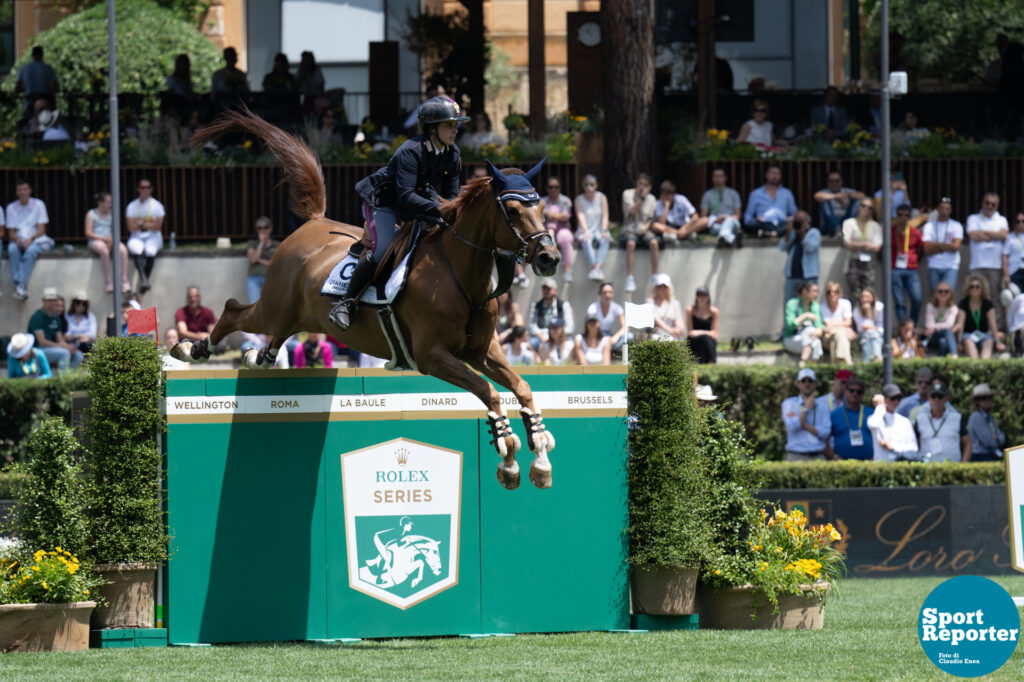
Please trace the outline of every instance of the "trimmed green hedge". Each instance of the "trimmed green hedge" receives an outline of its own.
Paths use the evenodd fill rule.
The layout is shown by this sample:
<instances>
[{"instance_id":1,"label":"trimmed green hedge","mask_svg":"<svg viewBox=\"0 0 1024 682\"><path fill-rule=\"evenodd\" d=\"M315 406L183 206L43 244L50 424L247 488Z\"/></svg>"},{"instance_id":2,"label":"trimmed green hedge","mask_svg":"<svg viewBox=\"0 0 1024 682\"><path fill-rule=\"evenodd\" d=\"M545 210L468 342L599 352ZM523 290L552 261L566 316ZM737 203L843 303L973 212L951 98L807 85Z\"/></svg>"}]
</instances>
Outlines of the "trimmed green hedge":
<instances>
[{"instance_id":1,"label":"trimmed green hedge","mask_svg":"<svg viewBox=\"0 0 1024 682\"><path fill-rule=\"evenodd\" d=\"M698 369L700 383L710 384L718 398L717 405L729 419L743 423L749 438L760 446L760 458L779 461L784 457L785 431L781 417L781 404L784 399L797 394L795 382L797 367L750 365L742 366L700 365ZM1006 434L1008 445L1024 443L1024 359L979 360L939 358L931 358L923 360L895 361L894 366L894 379L908 395L914 391L913 375L921 367L927 367L948 380L952 404L965 416L973 410L970 392L975 384L989 383L996 396L994 414L997 422ZM870 404L871 394L879 392L883 384L881 363L857 364L853 372L867 383L866 403ZM830 391L835 372L843 367L836 365L822 365L813 367L818 375L818 395Z\"/></svg>"},{"instance_id":2,"label":"trimmed green hedge","mask_svg":"<svg viewBox=\"0 0 1024 682\"><path fill-rule=\"evenodd\" d=\"M21 379L0 379L0 467L23 458L30 434L46 416L58 416L66 421L70 415L72 392L86 389L87 377L81 373L74 373L43 380Z\"/></svg>"},{"instance_id":3,"label":"trimmed green hedge","mask_svg":"<svg viewBox=\"0 0 1024 682\"><path fill-rule=\"evenodd\" d=\"M836 462L756 462L755 469L762 482L762 489L832 488L945 486L966 485L1001 485L1005 483L1005 466L1003 462L961 463L947 462L926 464L910 462L881 463L845 460Z\"/></svg>"}]
</instances>

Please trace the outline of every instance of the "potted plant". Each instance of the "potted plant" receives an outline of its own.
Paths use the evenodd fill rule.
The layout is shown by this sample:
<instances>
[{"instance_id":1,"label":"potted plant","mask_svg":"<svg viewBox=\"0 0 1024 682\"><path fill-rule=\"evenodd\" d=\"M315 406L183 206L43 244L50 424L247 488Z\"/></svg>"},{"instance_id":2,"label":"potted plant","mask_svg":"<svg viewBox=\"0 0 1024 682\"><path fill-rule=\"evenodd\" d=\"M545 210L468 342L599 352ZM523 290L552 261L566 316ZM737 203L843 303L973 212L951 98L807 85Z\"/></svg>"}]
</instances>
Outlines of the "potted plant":
<instances>
[{"instance_id":1,"label":"potted plant","mask_svg":"<svg viewBox=\"0 0 1024 682\"><path fill-rule=\"evenodd\" d=\"M156 441L166 426L160 407L160 358L157 346L147 339L109 337L96 342L88 360L90 407L86 417L86 431L90 445L93 481L89 529L89 543L96 562L96 569L108 582L100 591L109 604L95 610L93 621L97 628L152 628L154 624L154 586L157 567L167 556L167 542L159 479L162 464Z\"/></svg>"},{"instance_id":2,"label":"potted plant","mask_svg":"<svg viewBox=\"0 0 1024 682\"><path fill-rule=\"evenodd\" d=\"M688 349L684 344L648 341L632 346L627 386L629 405L629 525L631 580L633 612L654 615L679 615L692 613L698 568L708 549L710 535L704 515L708 494L704 472L697 455L704 423L695 398L695 375Z\"/></svg>"}]
</instances>

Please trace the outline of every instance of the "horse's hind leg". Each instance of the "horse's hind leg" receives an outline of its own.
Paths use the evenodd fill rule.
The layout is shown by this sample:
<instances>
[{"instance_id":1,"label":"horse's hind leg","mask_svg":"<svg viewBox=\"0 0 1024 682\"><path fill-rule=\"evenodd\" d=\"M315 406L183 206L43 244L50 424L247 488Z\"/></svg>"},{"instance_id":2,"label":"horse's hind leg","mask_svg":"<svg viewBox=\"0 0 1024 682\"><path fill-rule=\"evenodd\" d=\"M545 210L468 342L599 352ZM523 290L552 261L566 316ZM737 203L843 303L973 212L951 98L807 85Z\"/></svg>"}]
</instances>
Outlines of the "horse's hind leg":
<instances>
[{"instance_id":1,"label":"horse's hind leg","mask_svg":"<svg viewBox=\"0 0 1024 682\"><path fill-rule=\"evenodd\" d=\"M210 357L211 349L221 342L228 334L243 328L247 331L262 332L262 326L259 322L260 309L258 304L243 304L233 298L227 301L219 319L208 337L195 342L183 341L178 343L171 352L172 357L186 361L203 363Z\"/></svg>"},{"instance_id":2,"label":"horse's hind leg","mask_svg":"<svg viewBox=\"0 0 1024 682\"><path fill-rule=\"evenodd\" d=\"M243 363L246 368L251 369L266 369L274 367L277 361L279 350L284 341L284 337L270 337L268 341L267 345L262 348L258 349L254 347L247 350L243 355Z\"/></svg>"}]
</instances>

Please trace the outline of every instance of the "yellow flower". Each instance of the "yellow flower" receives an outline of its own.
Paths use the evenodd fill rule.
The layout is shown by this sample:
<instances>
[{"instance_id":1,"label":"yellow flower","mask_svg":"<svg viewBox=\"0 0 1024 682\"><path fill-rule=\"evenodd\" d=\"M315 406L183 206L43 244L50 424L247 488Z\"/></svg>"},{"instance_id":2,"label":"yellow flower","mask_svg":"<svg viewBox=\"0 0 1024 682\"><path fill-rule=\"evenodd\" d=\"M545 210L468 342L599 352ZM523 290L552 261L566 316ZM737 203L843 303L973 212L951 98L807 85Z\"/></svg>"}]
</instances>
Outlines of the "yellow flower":
<instances>
[{"instance_id":1,"label":"yellow flower","mask_svg":"<svg viewBox=\"0 0 1024 682\"><path fill-rule=\"evenodd\" d=\"M775 515L774 515L776 519L781 520L786 519L787 517L786 513L779 509L780 510L776 510Z\"/></svg>"},{"instance_id":2,"label":"yellow flower","mask_svg":"<svg viewBox=\"0 0 1024 682\"><path fill-rule=\"evenodd\" d=\"M759 544L753 547L754 551L758 551L764 548L763 547L763 546Z\"/></svg>"},{"instance_id":3,"label":"yellow flower","mask_svg":"<svg viewBox=\"0 0 1024 682\"><path fill-rule=\"evenodd\" d=\"M61 547L58 546L54 548L56 552L61 553L64 551Z\"/></svg>"},{"instance_id":4,"label":"yellow flower","mask_svg":"<svg viewBox=\"0 0 1024 682\"><path fill-rule=\"evenodd\" d=\"M714 574L717 575L721 575L721 571L717 569L715 571L714 569Z\"/></svg>"},{"instance_id":5,"label":"yellow flower","mask_svg":"<svg viewBox=\"0 0 1024 682\"><path fill-rule=\"evenodd\" d=\"M40 567L38 566L32 566L32 569L37 572L40 571Z\"/></svg>"},{"instance_id":6,"label":"yellow flower","mask_svg":"<svg viewBox=\"0 0 1024 682\"><path fill-rule=\"evenodd\" d=\"M49 588L49 587L46 582L47 581L42 581L41 584L43 588L48 590Z\"/></svg>"},{"instance_id":7,"label":"yellow flower","mask_svg":"<svg viewBox=\"0 0 1024 682\"><path fill-rule=\"evenodd\" d=\"M85 590L84 593L84 594L88 596L90 594L89 590Z\"/></svg>"}]
</instances>

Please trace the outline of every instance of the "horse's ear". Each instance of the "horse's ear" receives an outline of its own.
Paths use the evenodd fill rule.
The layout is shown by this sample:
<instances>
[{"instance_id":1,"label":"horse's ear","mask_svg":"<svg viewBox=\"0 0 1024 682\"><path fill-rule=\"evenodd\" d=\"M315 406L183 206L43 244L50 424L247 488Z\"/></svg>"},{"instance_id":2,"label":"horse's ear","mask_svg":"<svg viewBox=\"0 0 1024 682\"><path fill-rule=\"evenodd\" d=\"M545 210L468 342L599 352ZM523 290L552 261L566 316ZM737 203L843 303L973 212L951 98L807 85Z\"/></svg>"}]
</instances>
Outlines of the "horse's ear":
<instances>
[{"instance_id":1,"label":"horse's ear","mask_svg":"<svg viewBox=\"0 0 1024 682\"><path fill-rule=\"evenodd\" d=\"M488 169L489 174L493 179L492 186L495 191L499 192L506 187L506 178L505 174L487 159L484 159L485 163Z\"/></svg>"},{"instance_id":2,"label":"horse's ear","mask_svg":"<svg viewBox=\"0 0 1024 682\"><path fill-rule=\"evenodd\" d=\"M548 157L544 157L532 168L525 174L526 178L533 184L536 178L539 174L542 167L547 158Z\"/></svg>"}]
</instances>

